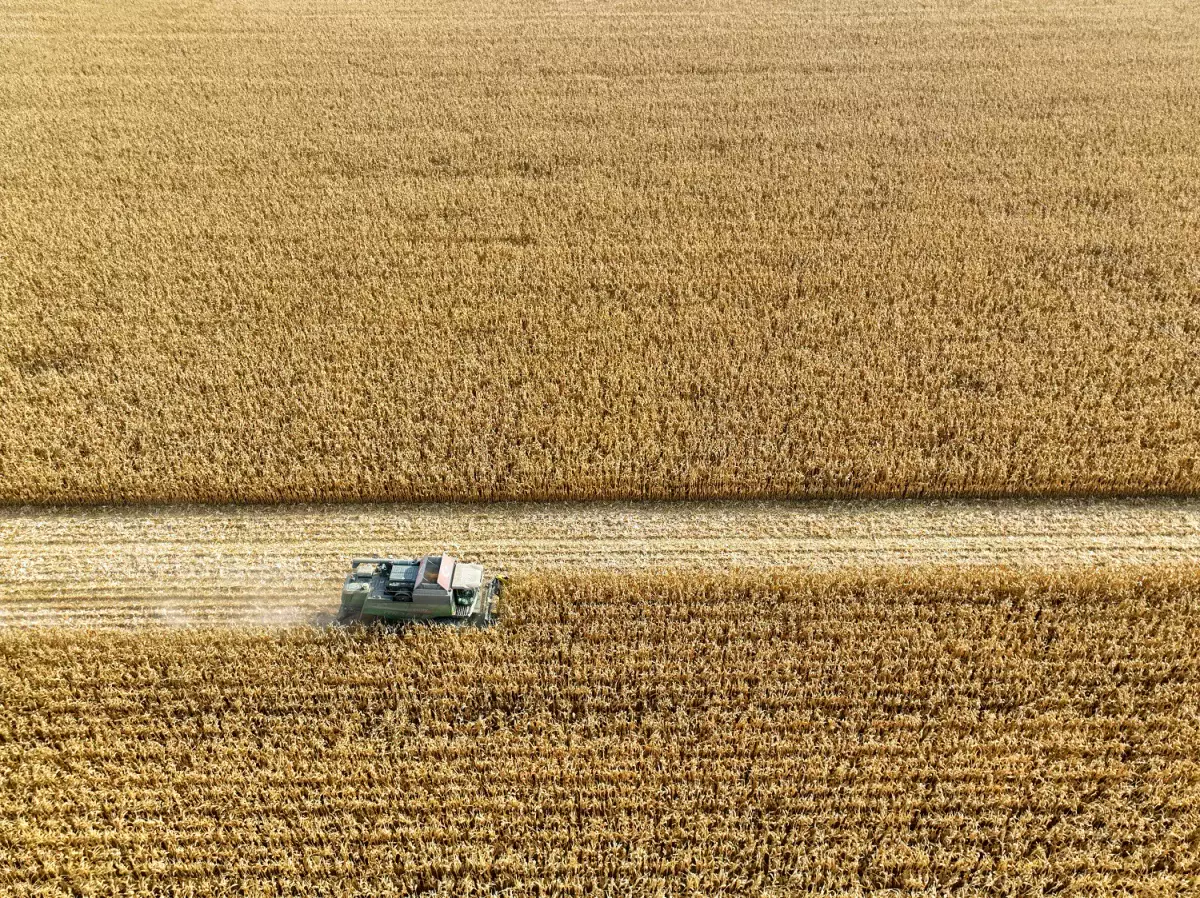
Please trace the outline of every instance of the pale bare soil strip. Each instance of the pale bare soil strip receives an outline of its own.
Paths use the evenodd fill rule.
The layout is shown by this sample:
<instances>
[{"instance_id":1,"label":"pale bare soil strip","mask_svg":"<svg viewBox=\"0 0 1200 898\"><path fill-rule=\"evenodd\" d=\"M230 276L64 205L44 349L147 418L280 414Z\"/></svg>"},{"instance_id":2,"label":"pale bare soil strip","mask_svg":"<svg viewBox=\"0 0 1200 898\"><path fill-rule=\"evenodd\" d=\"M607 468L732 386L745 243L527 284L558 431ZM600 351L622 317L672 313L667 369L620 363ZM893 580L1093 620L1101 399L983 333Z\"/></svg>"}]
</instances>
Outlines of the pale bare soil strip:
<instances>
[{"instance_id":1,"label":"pale bare soil strip","mask_svg":"<svg viewBox=\"0 0 1200 898\"><path fill-rule=\"evenodd\" d=\"M353 555L418 553L441 549L483 560L493 569L519 575L544 570L707 570L762 567L825 570L862 567L966 565L1045 570L1100 566L1200 564L1200 500L1144 499L1095 501L779 502L500 504L486 506L408 505L10 510L0 512L0 625L72 622L86 624L233 622L290 623L336 606L340 578Z\"/></svg>"}]
</instances>

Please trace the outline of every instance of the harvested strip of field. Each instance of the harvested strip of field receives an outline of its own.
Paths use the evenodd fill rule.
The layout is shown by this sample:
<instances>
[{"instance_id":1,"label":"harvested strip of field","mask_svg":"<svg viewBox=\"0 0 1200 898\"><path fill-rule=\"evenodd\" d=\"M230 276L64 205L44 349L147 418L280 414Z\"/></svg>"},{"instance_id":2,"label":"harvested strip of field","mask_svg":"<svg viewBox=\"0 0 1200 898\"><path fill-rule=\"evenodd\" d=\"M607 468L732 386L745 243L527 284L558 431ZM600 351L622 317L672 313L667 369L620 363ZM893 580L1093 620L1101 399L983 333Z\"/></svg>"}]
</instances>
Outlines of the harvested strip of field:
<instances>
[{"instance_id":1,"label":"harvested strip of field","mask_svg":"<svg viewBox=\"0 0 1200 898\"><path fill-rule=\"evenodd\" d=\"M0 502L233 501L1196 493L1200 488L1200 152L1200 5L1178 0L1013 0L964 3L862 0L561 2L231 2L8 0L0 10L0 497Z\"/></svg>"},{"instance_id":2,"label":"harvested strip of field","mask_svg":"<svg viewBox=\"0 0 1200 898\"><path fill-rule=\"evenodd\" d=\"M90 633L70 629L0 633L0 884L14 898L57 892L119 894L776 895L813 893L1177 895L1192 894L1200 872L1200 576L1193 570L1122 576L969 573L571 576L526 577L513 591L506 625L488 632L413 631L405 633L209 629Z\"/></svg>"},{"instance_id":3,"label":"harvested strip of field","mask_svg":"<svg viewBox=\"0 0 1200 898\"><path fill-rule=\"evenodd\" d=\"M1111 501L862 502L840 503L762 502L328 506L245 508L145 508L0 511L0 623L289 622L336 606L340 580L353 556L420 554L440 549L485 561L492 570L524 575L546 570L708 570L792 567L820 570L874 566L979 565L1047 569L1093 566L1200 564L1200 501L1156 499Z\"/></svg>"}]
</instances>

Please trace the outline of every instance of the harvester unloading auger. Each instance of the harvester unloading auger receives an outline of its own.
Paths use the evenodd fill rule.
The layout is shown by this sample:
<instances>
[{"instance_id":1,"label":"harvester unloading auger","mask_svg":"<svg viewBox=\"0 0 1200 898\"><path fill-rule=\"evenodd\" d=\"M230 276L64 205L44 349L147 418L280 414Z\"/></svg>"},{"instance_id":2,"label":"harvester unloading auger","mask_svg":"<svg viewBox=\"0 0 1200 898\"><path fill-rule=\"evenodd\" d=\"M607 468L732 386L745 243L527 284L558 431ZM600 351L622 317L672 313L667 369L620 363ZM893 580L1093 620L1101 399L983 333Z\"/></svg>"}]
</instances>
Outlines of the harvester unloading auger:
<instances>
[{"instance_id":1,"label":"harvester unloading auger","mask_svg":"<svg viewBox=\"0 0 1200 898\"><path fill-rule=\"evenodd\" d=\"M431 554L417 559L374 558L355 558L343 587L338 622L344 624L379 621L399 623L417 621L456 626L488 627L496 621L502 581L495 577L486 580L482 565L462 562L447 554Z\"/></svg>"}]
</instances>

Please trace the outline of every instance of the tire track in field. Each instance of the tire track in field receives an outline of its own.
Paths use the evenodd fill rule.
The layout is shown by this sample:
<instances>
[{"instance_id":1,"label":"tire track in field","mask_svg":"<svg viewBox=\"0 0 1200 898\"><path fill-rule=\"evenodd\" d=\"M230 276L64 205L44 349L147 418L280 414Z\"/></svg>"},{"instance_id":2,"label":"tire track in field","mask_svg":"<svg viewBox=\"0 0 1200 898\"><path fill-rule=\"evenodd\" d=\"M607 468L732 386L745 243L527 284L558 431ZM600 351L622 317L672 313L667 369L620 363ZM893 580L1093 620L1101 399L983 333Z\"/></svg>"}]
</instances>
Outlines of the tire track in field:
<instances>
[{"instance_id":1,"label":"tire track in field","mask_svg":"<svg viewBox=\"0 0 1200 898\"><path fill-rule=\"evenodd\" d=\"M843 502L730 501L687 503L507 503L491 505L346 505L218 508L162 507L0 510L0 625L51 623L292 623L336 606L340 579L353 555L420 553L442 549L483 561L492 569L517 575L542 570L581 569L635 570L788 567L818 570L879 566L979 565L1045 569L1114 565L1200 564L1200 500L1140 499L1136 500L853 501Z\"/></svg>"}]
</instances>

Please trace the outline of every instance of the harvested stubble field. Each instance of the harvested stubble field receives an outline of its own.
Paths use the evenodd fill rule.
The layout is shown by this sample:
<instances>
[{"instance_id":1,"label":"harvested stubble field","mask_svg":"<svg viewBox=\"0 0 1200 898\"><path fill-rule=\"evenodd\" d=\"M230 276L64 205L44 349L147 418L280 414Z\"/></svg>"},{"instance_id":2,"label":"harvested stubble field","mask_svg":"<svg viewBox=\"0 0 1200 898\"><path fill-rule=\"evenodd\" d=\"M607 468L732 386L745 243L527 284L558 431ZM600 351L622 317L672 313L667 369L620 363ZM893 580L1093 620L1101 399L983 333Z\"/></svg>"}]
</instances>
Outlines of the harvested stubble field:
<instances>
[{"instance_id":1,"label":"harvested stubble field","mask_svg":"<svg viewBox=\"0 0 1200 898\"><path fill-rule=\"evenodd\" d=\"M1200 564L1200 499L1155 498L1132 500L982 500L808 502L782 501L511 503L466 506L397 504L240 507L140 507L68 509L0 509L0 626L73 624L122 627L153 623L296 624L333 609L351 557L447 550L517 576L552 571L761 571L783 567L817 571L886 567L989 566L1041 571Z\"/></svg>"},{"instance_id":2,"label":"harvested stubble field","mask_svg":"<svg viewBox=\"0 0 1200 898\"><path fill-rule=\"evenodd\" d=\"M1200 484L1200 285L1200 20L1196 4L1173 2L732 2L528 3L218 2L9 0L0 14L0 501L231 500L1196 492Z\"/></svg>"},{"instance_id":3,"label":"harvested stubble field","mask_svg":"<svg viewBox=\"0 0 1200 898\"><path fill-rule=\"evenodd\" d=\"M524 579L512 590L505 626L488 632L262 630L0 631L0 887L7 895L76 894L789 895L793 894L1184 895L1200 889L1200 568L1063 576L951 571L769 575L556 575Z\"/></svg>"}]
</instances>

